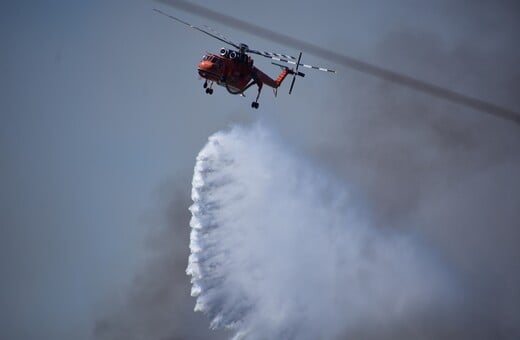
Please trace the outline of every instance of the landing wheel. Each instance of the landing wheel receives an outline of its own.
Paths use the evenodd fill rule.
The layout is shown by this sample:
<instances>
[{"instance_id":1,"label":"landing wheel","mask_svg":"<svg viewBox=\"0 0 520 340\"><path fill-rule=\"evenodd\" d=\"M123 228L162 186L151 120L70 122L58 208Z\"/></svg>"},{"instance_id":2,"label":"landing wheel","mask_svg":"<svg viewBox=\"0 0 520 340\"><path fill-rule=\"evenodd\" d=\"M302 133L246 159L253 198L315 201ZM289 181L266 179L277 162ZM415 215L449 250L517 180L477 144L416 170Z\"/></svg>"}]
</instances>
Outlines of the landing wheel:
<instances>
[{"instance_id":1,"label":"landing wheel","mask_svg":"<svg viewBox=\"0 0 520 340\"><path fill-rule=\"evenodd\" d=\"M252 108L258 109L259 105L259 103L257 102L252 102L251 105Z\"/></svg>"},{"instance_id":2,"label":"landing wheel","mask_svg":"<svg viewBox=\"0 0 520 340\"><path fill-rule=\"evenodd\" d=\"M208 95L209 93L209 95L213 94L213 89L211 88L206 88L206 90L205 90Z\"/></svg>"}]
</instances>

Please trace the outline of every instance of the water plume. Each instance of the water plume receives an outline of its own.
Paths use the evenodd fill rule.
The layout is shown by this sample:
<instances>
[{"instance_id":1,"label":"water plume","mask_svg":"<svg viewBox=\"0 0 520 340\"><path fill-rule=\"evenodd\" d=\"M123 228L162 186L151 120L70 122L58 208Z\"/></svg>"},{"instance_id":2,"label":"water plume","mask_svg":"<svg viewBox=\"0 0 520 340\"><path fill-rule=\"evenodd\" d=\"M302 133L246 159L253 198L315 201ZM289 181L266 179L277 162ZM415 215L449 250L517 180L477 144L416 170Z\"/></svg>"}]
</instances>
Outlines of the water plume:
<instances>
[{"instance_id":1,"label":"water plume","mask_svg":"<svg viewBox=\"0 0 520 340\"><path fill-rule=\"evenodd\" d=\"M198 155L194 171L192 191L190 256L187 272L192 278L192 295L196 297L195 309L208 315L212 328L228 328L235 331L235 339L333 339L348 334L349 330L368 324L374 327L389 325L421 313L443 300L447 295L449 285L443 268L427 249L411 236L371 225L366 208L357 203L345 184L334 180L291 150L264 125L256 124L251 127L233 127L228 131L215 133Z\"/></svg>"}]
</instances>

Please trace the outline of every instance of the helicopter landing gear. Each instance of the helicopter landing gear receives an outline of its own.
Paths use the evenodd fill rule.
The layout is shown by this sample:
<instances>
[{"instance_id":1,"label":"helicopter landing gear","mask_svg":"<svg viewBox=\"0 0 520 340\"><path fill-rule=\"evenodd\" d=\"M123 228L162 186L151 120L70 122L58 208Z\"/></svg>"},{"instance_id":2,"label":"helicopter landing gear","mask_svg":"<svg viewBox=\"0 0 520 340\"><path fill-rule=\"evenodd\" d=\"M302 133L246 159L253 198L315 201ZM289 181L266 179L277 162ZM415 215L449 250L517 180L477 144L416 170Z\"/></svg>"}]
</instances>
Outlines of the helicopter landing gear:
<instances>
[{"instance_id":1,"label":"helicopter landing gear","mask_svg":"<svg viewBox=\"0 0 520 340\"><path fill-rule=\"evenodd\" d=\"M258 109L259 105L258 100L259 99L262 88L263 83L261 82L259 82L257 83L258 87L258 93L256 98L254 102L252 102L251 107L257 109Z\"/></svg>"},{"instance_id":2,"label":"helicopter landing gear","mask_svg":"<svg viewBox=\"0 0 520 340\"><path fill-rule=\"evenodd\" d=\"M209 84L209 88L208 85L208 81L206 80L203 85L203 86L205 89L206 94L210 94L209 95L213 94L213 90L212 88L213 82L210 82Z\"/></svg>"}]
</instances>

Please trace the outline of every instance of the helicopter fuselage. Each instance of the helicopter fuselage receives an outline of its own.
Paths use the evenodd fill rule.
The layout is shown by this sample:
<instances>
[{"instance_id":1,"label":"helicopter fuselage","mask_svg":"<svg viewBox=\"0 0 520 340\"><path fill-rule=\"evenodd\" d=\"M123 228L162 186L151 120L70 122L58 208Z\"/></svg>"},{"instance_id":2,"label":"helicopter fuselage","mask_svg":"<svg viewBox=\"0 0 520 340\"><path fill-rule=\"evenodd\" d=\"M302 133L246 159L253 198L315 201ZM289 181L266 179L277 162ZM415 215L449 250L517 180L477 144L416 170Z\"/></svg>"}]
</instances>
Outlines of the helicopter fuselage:
<instances>
[{"instance_id":1,"label":"helicopter fuselage","mask_svg":"<svg viewBox=\"0 0 520 340\"><path fill-rule=\"evenodd\" d=\"M199 76L226 88L231 94L241 94L251 86L257 84L260 89L263 84L277 89L289 72L284 68L277 79L273 79L254 66L254 62L252 58L244 53L227 50L222 48L220 55L209 53L205 54L197 67Z\"/></svg>"}]
</instances>

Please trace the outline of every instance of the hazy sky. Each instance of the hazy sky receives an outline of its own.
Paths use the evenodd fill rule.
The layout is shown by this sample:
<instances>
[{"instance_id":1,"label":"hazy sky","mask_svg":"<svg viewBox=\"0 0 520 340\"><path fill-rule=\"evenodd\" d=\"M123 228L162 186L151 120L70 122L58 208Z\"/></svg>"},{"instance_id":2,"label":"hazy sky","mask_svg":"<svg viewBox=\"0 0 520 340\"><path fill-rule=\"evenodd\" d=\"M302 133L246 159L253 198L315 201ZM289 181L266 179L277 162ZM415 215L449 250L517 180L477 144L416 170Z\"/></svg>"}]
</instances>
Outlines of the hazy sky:
<instances>
[{"instance_id":1,"label":"hazy sky","mask_svg":"<svg viewBox=\"0 0 520 340\"><path fill-rule=\"evenodd\" d=\"M518 244L520 211L520 128L507 122L389 84L303 53L305 62L338 69L337 75L308 71L306 77L298 80L290 97L285 84L275 98L267 87L262 93L259 110L250 110L254 89L244 98L228 95L224 88L217 88L212 96L205 95L195 67L205 51L218 51L222 44L151 11L155 6L200 25L207 24L235 40L257 49L293 54L297 52L150 1L48 1L3 1L0 5L0 188L0 271L0 337L11 339L113 339L124 338L149 339L208 338L206 318L191 312L194 304L186 277L189 192L195 158L209 135L236 122L246 123L261 119L278 132L287 143L334 176L350 184L357 195L371 207L372 218L392 227L413 230L442 253L466 282L472 282L467 296L483 296L478 302L484 310L465 304L454 334L511 337L519 334L520 276ZM394 70L520 111L520 87L519 8L515 1L300 1L223 1L207 3L209 7L316 44ZM257 57L256 64L273 76L280 70ZM476 321L483 328L470 333L468 325Z\"/></svg>"}]
</instances>

